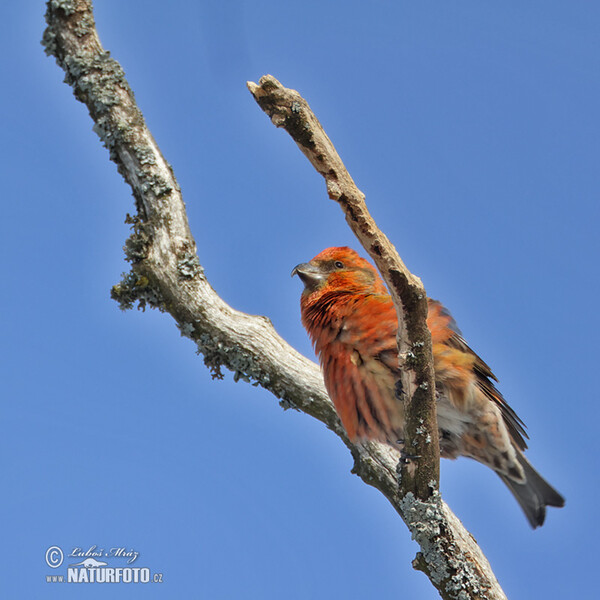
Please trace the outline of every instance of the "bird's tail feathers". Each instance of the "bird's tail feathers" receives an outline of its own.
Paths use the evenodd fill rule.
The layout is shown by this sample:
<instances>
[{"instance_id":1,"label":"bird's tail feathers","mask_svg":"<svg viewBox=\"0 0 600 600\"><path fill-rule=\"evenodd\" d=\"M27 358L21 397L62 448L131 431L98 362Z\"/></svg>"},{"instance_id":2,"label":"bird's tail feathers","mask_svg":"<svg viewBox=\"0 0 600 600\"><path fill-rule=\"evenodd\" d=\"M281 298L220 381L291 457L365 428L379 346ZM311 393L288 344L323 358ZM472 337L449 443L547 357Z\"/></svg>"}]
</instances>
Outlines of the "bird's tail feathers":
<instances>
[{"instance_id":1,"label":"bird's tail feathers","mask_svg":"<svg viewBox=\"0 0 600 600\"><path fill-rule=\"evenodd\" d=\"M563 507L565 502L563 497L536 471L523 454L519 452L518 457L520 463L523 468L526 479L525 483L521 484L516 482L503 474L497 473L513 494L523 510L532 528L536 528L544 523L546 512L546 506Z\"/></svg>"}]
</instances>

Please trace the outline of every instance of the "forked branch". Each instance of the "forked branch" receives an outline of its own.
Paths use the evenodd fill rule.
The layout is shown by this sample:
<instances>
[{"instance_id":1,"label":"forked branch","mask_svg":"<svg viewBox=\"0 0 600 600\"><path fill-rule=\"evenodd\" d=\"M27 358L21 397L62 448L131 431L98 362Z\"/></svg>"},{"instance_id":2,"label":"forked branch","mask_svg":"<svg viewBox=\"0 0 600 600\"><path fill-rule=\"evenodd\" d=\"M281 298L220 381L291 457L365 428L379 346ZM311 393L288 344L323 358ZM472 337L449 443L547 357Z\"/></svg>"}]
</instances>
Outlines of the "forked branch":
<instances>
[{"instance_id":1,"label":"forked branch","mask_svg":"<svg viewBox=\"0 0 600 600\"><path fill-rule=\"evenodd\" d=\"M131 186L136 203L136 214L128 219L134 229L124 248L132 269L112 291L122 308L147 305L172 314L181 333L194 341L215 377L222 377L221 367L232 370L235 378L255 382L273 393L285 407L293 407L318 419L337 434L351 450L355 463L354 470L364 481L380 490L404 519L421 548L414 565L426 573L444 598L505 598L484 556L470 535L442 501L436 489L427 482L427 500L399 490L396 474L397 452L379 444L352 445L347 439L323 385L318 367L293 349L278 335L267 318L247 315L231 308L217 295L208 282L199 261L178 184L146 125L119 64L102 48L95 27L91 2L87 0L48 0L46 13L47 27L43 40L46 52L56 58L77 98L87 106L94 123L94 128L126 182ZM404 273L393 260L391 246L371 233L363 211L346 185L353 184L340 161L335 176L328 185L329 193L348 209L349 221L355 221L392 291L396 290L396 278L405 277L407 286L418 286L417 280ZM400 303L408 315L406 323L407 341L413 339L411 319L422 320L423 310L418 301L414 307L398 289ZM411 385L418 387L428 380L411 374ZM423 360L427 361L427 336L423 334ZM300 103L302 116L307 114Z\"/></svg>"}]
</instances>

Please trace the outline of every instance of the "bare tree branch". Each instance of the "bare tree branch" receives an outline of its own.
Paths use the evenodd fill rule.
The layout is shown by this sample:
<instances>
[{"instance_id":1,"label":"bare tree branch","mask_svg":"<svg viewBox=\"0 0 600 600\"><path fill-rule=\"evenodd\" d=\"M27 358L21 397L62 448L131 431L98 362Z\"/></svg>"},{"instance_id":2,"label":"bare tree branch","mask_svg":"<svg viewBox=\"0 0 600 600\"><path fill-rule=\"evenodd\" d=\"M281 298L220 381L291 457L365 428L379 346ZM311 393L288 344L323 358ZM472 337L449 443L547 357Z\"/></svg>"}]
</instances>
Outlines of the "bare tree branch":
<instances>
[{"instance_id":1,"label":"bare tree branch","mask_svg":"<svg viewBox=\"0 0 600 600\"><path fill-rule=\"evenodd\" d=\"M94 122L94 128L127 183L131 186L136 203L137 214L127 219L134 229L124 248L132 269L111 292L123 308L147 305L172 314L181 333L194 341L215 377L221 377L222 365L234 372L234 378L257 383L281 399L283 407L294 407L320 420L336 433L350 449L355 461L354 470L364 481L380 490L403 518L421 548L413 565L426 573L444 598L505 598L484 556L471 536L443 502L435 488L426 501L399 490L396 474L397 452L381 444L352 445L348 440L325 390L318 367L293 349L278 335L267 318L248 315L234 310L218 296L207 281L197 256L179 187L172 171L147 128L120 66L101 46L95 27L91 2L87 0L48 0L46 13L47 27L42 41L48 55L53 55L66 74L65 81L73 87L76 98L86 105ZM370 234L366 213L348 194L347 184L352 182L338 158L337 180L333 178L328 190L341 201L347 203L350 219L357 222L392 290L396 290L396 278L407 280L397 288L403 308L417 320L423 317L422 307L412 306L402 290L403 285L413 286L424 295L419 282L392 262L392 250L379 238ZM407 341L418 339L424 342L421 359L404 358L415 375L410 381L411 391L429 379L417 379L418 368L407 360L427 360L427 335L418 336L418 326L409 319L406 324Z\"/></svg>"},{"instance_id":2,"label":"bare tree branch","mask_svg":"<svg viewBox=\"0 0 600 600\"><path fill-rule=\"evenodd\" d=\"M366 206L363 193L358 189L320 123L304 99L294 90L286 88L272 76L261 77L259 85L248 81L248 88L262 109L266 112L277 127L282 127L290 134L301 150L325 180L329 197L339 203L350 227L375 262L391 292L398 318L398 342L401 371L401 387L405 402L405 447L408 453L419 457L402 464L401 479L402 496L410 492L425 502L439 486L439 446L436 413L434 372L430 333L426 323L428 309L426 293L420 279L408 271L391 242L377 227Z\"/></svg>"}]
</instances>

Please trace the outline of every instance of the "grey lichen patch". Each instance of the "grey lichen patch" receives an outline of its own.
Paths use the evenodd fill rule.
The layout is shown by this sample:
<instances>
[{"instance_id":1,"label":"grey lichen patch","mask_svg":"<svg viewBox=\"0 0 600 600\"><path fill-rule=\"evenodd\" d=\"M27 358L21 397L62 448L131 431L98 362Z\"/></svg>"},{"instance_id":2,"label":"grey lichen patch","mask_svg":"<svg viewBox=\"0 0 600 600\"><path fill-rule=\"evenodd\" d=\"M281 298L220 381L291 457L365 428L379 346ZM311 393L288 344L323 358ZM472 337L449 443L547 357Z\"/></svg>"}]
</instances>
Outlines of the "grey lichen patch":
<instances>
[{"instance_id":1,"label":"grey lichen patch","mask_svg":"<svg viewBox=\"0 0 600 600\"><path fill-rule=\"evenodd\" d=\"M41 43L44 49L45 54L49 56L55 56L57 51L56 34L52 28L47 27L44 32L42 38Z\"/></svg>"},{"instance_id":2,"label":"grey lichen patch","mask_svg":"<svg viewBox=\"0 0 600 600\"><path fill-rule=\"evenodd\" d=\"M204 273L204 269L201 265L197 256L195 253L187 252L189 253L184 253L177 263L177 269L180 276L186 279L191 279Z\"/></svg>"},{"instance_id":3,"label":"grey lichen patch","mask_svg":"<svg viewBox=\"0 0 600 600\"><path fill-rule=\"evenodd\" d=\"M110 57L110 53L106 51L101 51L91 55L87 53L66 55L62 61L57 60L66 72L65 82L73 86L75 95L79 100L87 104L93 116L97 117L108 113L111 108L121 103L120 93L132 94L125 78L124 72L119 63Z\"/></svg>"},{"instance_id":4,"label":"grey lichen patch","mask_svg":"<svg viewBox=\"0 0 600 600\"><path fill-rule=\"evenodd\" d=\"M425 502L416 498L412 492L407 493L399 503L406 523L410 530L413 538L420 545L423 558L427 564L432 581L438 584L450 576L443 546L440 539L441 525L444 521L444 516L442 510L441 498L438 492L434 491L429 502Z\"/></svg>"},{"instance_id":5,"label":"grey lichen patch","mask_svg":"<svg viewBox=\"0 0 600 600\"><path fill-rule=\"evenodd\" d=\"M234 380L238 382L239 378L249 382L255 381L265 387L270 387L270 376L261 369L254 358L249 353L245 351L239 346L231 346L226 350L227 360L226 366L234 372Z\"/></svg>"},{"instance_id":6,"label":"grey lichen patch","mask_svg":"<svg viewBox=\"0 0 600 600\"><path fill-rule=\"evenodd\" d=\"M57 43L57 34L56 30L57 24L57 19L63 19L72 15L76 12L77 7L76 0L49 0L47 3L47 9L45 15L45 19L48 26L44 32L41 42L47 55L56 56L59 63L57 52L59 49ZM86 11L81 14L80 22L73 24L73 28L77 36L85 27L89 32L90 19L92 28L94 26L93 17L90 12Z\"/></svg>"},{"instance_id":7,"label":"grey lichen patch","mask_svg":"<svg viewBox=\"0 0 600 600\"><path fill-rule=\"evenodd\" d=\"M141 166L142 165L156 165L156 156L153 150L144 145L135 148L137 158Z\"/></svg>"},{"instance_id":8,"label":"grey lichen patch","mask_svg":"<svg viewBox=\"0 0 600 600\"><path fill-rule=\"evenodd\" d=\"M202 354L204 357L204 363L211 373L212 378L220 380L225 379L221 368L223 365L220 349L223 345L207 333L203 333L196 339L197 347L197 354Z\"/></svg>"},{"instance_id":9,"label":"grey lichen patch","mask_svg":"<svg viewBox=\"0 0 600 600\"><path fill-rule=\"evenodd\" d=\"M64 12L66 16L69 16L75 12L76 8L76 4L75 0L49 0L48 7L52 9L59 9Z\"/></svg>"},{"instance_id":10,"label":"grey lichen patch","mask_svg":"<svg viewBox=\"0 0 600 600\"><path fill-rule=\"evenodd\" d=\"M123 248L128 261L135 264L143 260L148 256L150 247L152 240L151 229L151 224L143 221L137 216L132 216L127 213L125 223L131 225L132 233L125 243Z\"/></svg>"},{"instance_id":11,"label":"grey lichen patch","mask_svg":"<svg viewBox=\"0 0 600 600\"><path fill-rule=\"evenodd\" d=\"M153 287L145 276L141 276L132 271L122 274L122 280L111 288L111 298L119 303L120 310L127 310L132 308L137 303L139 309L144 311L147 305L153 308L157 308L162 311L164 310L164 302L158 290Z\"/></svg>"},{"instance_id":12,"label":"grey lichen patch","mask_svg":"<svg viewBox=\"0 0 600 600\"><path fill-rule=\"evenodd\" d=\"M213 378L221 379L225 378L220 367L224 367L233 372L234 381L245 381L255 386L259 385L270 391L278 398L282 398L285 392L284 388L265 371L261 367L257 359L237 345L226 344L216 337L207 333L203 333L194 338L197 344L197 353L204 355L204 363L212 373Z\"/></svg>"},{"instance_id":13,"label":"grey lichen patch","mask_svg":"<svg viewBox=\"0 0 600 600\"><path fill-rule=\"evenodd\" d=\"M412 565L417 569L426 572L438 589L446 591L441 595L460 600L467 600L474 597L486 599L486 588L472 559L461 551L458 544L449 543L443 531L446 520L441 499L436 482L432 480L430 484L432 492L429 502L420 501L410 492L399 502L404 519L411 532L413 539L422 547Z\"/></svg>"},{"instance_id":14,"label":"grey lichen patch","mask_svg":"<svg viewBox=\"0 0 600 600\"><path fill-rule=\"evenodd\" d=\"M73 27L73 31L77 37L81 38L90 33L92 33L95 27L95 24L92 13L86 12L82 16L78 23Z\"/></svg>"},{"instance_id":15,"label":"grey lichen patch","mask_svg":"<svg viewBox=\"0 0 600 600\"><path fill-rule=\"evenodd\" d=\"M173 187L163 177L156 173L152 172L147 174L141 184L141 189L143 193L152 192L156 198L159 198L169 194L173 191Z\"/></svg>"},{"instance_id":16,"label":"grey lichen patch","mask_svg":"<svg viewBox=\"0 0 600 600\"><path fill-rule=\"evenodd\" d=\"M177 323L177 326L180 330L181 336L186 337L192 339L194 338L195 328L194 324L186 322L181 323Z\"/></svg>"},{"instance_id":17,"label":"grey lichen patch","mask_svg":"<svg viewBox=\"0 0 600 600\"><path fill-rule=\"evenodd\" d=\"M127 239L123 248L126 255L126 259L134 264L144 259L148 256L150 242L144 233L138 233L134 233Z\"/></svg>"},{"instance_id":18,"label":"grey lichen patch","mask_svg":"<svg viewBox=\"0 0 600 600\"><path fill-rule=\"evenodd\" d=\"M107 112L113 107L122 103L120 93L123 88L129 93L131 92L125 78L124 71L118 62L111 58L109 51L104 51L94 56L91 60L85 58L67 57L65 62L72 65L69 71L73 76L78 77L77 86L80 93L88 94L93 103L92 107L99 115ZM78 75L76 68L80 71Z\"/></svg>"}]
</instances>

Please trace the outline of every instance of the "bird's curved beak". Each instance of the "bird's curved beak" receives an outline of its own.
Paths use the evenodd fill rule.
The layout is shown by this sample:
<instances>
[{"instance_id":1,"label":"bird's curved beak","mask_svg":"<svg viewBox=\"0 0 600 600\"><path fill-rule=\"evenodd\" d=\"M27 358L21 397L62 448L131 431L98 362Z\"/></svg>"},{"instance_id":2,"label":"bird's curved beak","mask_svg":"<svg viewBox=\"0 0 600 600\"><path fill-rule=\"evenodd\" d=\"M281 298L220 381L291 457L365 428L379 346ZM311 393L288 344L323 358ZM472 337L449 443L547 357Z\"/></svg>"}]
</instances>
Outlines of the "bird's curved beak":
<instances>
[{"instance_id":1,"label":"bird's curved beak","mask_svg":"<svg viewBox=\"0 0 600 600\"><path fill-rule=\"evenodd\" d=\"M307 289L314 289L320 285L326 278L325 274L316 266L310 263L302 263L295 266L291 273L291 276L298 275Z\"/></svg>"}]
</instances>

